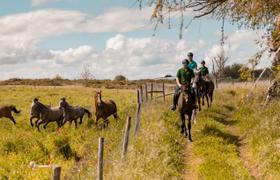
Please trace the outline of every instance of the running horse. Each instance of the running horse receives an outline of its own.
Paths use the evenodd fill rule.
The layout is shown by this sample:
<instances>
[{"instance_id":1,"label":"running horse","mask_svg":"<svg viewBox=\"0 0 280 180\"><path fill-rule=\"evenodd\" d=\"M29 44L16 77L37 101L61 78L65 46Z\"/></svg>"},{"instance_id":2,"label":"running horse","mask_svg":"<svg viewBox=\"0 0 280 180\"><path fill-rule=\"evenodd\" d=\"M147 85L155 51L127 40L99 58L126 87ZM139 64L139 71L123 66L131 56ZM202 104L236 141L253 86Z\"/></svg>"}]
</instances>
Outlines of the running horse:
<instances>
[{"instance_id":1,"label":"running horse","mask_svg":"<svg viewBox=\"0 0 280 180\"><path fill-rule=\"evenodd\" d=\"M16 124L16 122L12 114L12 112L17 113L17 114L21 112L20 111L16 109L16 107L12 105L8 106L1 106L0 109L0 118L5 117L9 119L15 124Z\"/></svg>"},{"instance_id":2,"label":"running horse","mask_svg":"<svg viewBox=\"0 0 280 180\"><path fill-rule=\"evenodd\" d=\"M181 91L178 102L178 111L180 115L181 123L182 121L181 128L181 134L185 134L186 138L187 136L189 140L190 141L192 142L191 129L191 120L193 112L193 110L195 110L194 104L195 102L195 95L196 94L192 93L190 84L185 84L181 86ZM187 130L185 122L186 120L185 114L186 115L188 116L188 132Z\"/></svg>"},{"instance_id":3,"label":"running horse","mask_svg":"<svg viewBox=\"0 0 280 180\"><path fill-rule=\"evenodd\" d=\"M117 112L117 108L116 104L113 100L109 100L103 101L102 98L102 93L100 89L99 91L95 91L95 96L94 94L95 101L95 105L94 110L96 118L96 125L98 125L98 121L101 117L104 121L104 123L103 127L105 128L107 124L108 127L109 122L108 118L112 115L114 116L115 120L119 119Z\"/></svg>"}]
</instances>

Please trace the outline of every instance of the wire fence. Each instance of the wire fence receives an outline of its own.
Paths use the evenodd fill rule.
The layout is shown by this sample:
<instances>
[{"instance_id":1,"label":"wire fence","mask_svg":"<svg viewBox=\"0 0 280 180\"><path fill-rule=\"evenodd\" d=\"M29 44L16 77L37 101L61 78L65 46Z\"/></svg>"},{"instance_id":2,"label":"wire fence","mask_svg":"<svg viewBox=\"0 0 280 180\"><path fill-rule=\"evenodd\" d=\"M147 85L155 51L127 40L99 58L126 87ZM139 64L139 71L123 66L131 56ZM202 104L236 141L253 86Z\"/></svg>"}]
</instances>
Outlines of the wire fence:
<instances>
[{"instance_id":1,"label":"wire fence","mask_svg":"<svg viewBox=\"0 0 280 180\"><path fill-rule=\"evenodd\" d=\"M125 161L128 151L129 144L138 133L140 131L141 117L142 110L149 100L157 99L162 98L164 102L166 97L174 93L166 93L166 87L164 82L160 83L155 83L146 84L139 86L136 92L137 100L136 102L137 106L136 110L135 117L131 117L131 113L128 113L125 125L122 143L118 144L114 149L115 152L120 153L120 158L116 158L116 156L104 154L104 150L106 147L106 139L101 136L98 140L98 149L94 149L93 147L89 147L88 153L83 158L82 162L78 163L66 173L70 174L74 174L80 176L80 174L82 167L86 167L91 169L90 176L95 177L96 176L98 180L102 180L104 175L104 165L113 165ZM56 164L41 165L36 162L40 162L47 157L51 157L58 152L72 143L74 142L79 143L78 140L71 139L71 140L63 144L59 147L53 150L47 154L33 160L29 163L29 167L34 169L39 168L43 168L52 169L51 179L56 180L61 179L61 174L63 170L61 166ZM135 101L129 109L133 110L135 106ZM134 130L134 136L131 136L131 129L135 129ZM134 128L132 126L132 120L134 120ZM156 94L161 94L161 96L153 96ZM96 141L95 137L92 142ZM57 133L56 131L52 133ZM103 156L106 155L106 157Z\"/></svg>"}]
</instances>

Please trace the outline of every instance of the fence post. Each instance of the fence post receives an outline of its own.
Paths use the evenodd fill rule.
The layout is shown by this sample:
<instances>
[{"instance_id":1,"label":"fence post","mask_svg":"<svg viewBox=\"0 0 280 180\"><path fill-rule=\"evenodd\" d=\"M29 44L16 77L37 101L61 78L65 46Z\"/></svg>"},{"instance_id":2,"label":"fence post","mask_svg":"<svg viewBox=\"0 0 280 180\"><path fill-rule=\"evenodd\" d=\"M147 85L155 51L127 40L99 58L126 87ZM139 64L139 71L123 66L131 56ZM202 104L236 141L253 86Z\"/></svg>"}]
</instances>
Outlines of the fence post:
<instances>
[{"instance_id":1,"label":"fence post","mask_svg":"<svg viewBox=\"0 0 280 180\"><path fill-rule=\"evenodd\" d=\"M153 83L151 83L151 101L153 98Z\"/></svg>"},{"instance_id":2,"label":"fence post","mask_svg":"<svg viewBox=\"0 0 280 180\"><path fill-rule=\"evenodd\" d=\"M54 168L53 169L52 180L60 180L61 171L61 167L56 165L52 167Z\"/></svg>"},{"instance_id":3,"label":"fence post","mask_svg":"<svg viewBox=\"0 0 280 180\"><path fill-rule=\"evenodd\" d=\"M135 132L135 136L138 132L140 123L141 107L140 94L139 88L137 91L137 112L136 117Z\"/></svg>"},{"instance_id":4,"label":"fence post","mask_svg":"<svg viewBox=\"0 0 280 180\"><path fill-rule=\"evenodd\" d=\"M98 165L97 172L98 176L97 179L99 180L103 180L103 159L104 143L104 138L100 137L102 138L99 138L98 154Z\"/></svg>"},{"instance_id":5,"label":"fence post","mask_svg":"<svg viewBox=\"0 0 280 180\"><path fill-rule=\"evenodd\" d=\"M143 89L141 84L140 89L140 102L143 103Z\"/></svg>"},{"instance_id":6,"label":"fence post","mask_svg":"<svg viewBox=\"0 0 280 180\"><path fill-rule=\"evenodd\" d=\"M125 158L127 152L129 140L130 129L131 123L131 117L128 117L127 120L125 128L124 139L123 146L122 159Z\"/></svg>"},{"instance_id":7,"label":"fence post","mask_svg":"<svg viewBox=\"0 0 280 180\"><path fill-rule=\"evenodd\" d=\"M166 100L165 97L165 83L163 79L163 100L165 101Z\"/></svg>"},{"instance_id":8,"label":"fence post","mask_svg":"<svg viewBox=\"0 0 280 180\"><path fill-rule=\"evenodd\" d=\"M145 98L146 96L145 101L148 102L148 87L146 82L145 87L145 95L146 93Z\"/></svg>"}]
</instances>

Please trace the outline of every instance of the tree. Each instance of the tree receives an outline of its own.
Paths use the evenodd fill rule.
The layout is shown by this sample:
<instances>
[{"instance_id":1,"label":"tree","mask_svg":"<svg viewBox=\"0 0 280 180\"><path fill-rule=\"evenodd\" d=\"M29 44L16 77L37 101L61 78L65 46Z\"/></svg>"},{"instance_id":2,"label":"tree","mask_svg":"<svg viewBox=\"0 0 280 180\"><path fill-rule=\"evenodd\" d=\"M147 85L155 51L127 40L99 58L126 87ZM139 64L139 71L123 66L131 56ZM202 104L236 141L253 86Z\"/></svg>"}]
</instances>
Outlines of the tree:
<instances>
[{"instance_id":1,"label":"tree","mask_svg":"<svg viewBox=\"0 0 280 180\"><path fill-rule=\"evenodd\" d=\"M197 13L193 18L194 19L200 18L211 14L213 18L220 20L224 18L234 23L238 23L239 25L254 29L264 28L267 29L269 37L268 39L269 45L271 49L276 55L274 59L274 65L276 66L280 65L280 4L280 0L250 0L252 1L244 0L152 0L150 5L155 5L155 7L152 15L152 19L156 19L158 23L163 23L165 17L168 13L180 11L182 15L187 9L191 9ZM144 1L140 0L140 4ZM182 24L180 28L184 28ZM183 23L183 17L181 23Z\"/></svg>"},{"instance_id":2,"label":"tree","mask_svg":"<svg viewBox=\"0 0 280 180\"><path fill-rule=\"evenodd\" d=\"M93 74L92 74L88 65L84 65L82 71L80 75L82 80L84 81L85 86L89 86L89 80L94 78Z\"/></svg>"},{"instance_id":3,"label":"tree","mask_svg":"<svg viewBox=\"0 0 280 180\"><path fill-rule=\"evenodd\" d=\"M236 64L229 65L224 68L225 77L231 77L233 79L238 79L240 78L240 74L239 71L243 66L242 64L234 63Z\"/></svg>"},{"instance_id":4,"label":"tree","mask_svg":"<svg viewBox=\"0 0 280 180\"><path fill-rule=\"evenodd\" d=\"M166 14L173 12L181 12L180 38L182 35L182 30L184 27L183 14L185 10L189 9L193 9L197 14L192 18L195 19L200 18L211 14L213 18L219 19L223 19L225 18L234 23L238 23L240 27L241 25L253 29L258 29L262 28L267 30L267 36L263 36L267 41L267 47L273 55L273 67L277 83L273 83L270 89L275 89L276 84L279 89L280 79L280 0L250 0L252 1L244 0L152 0L150 5L155 5L154 11L151 18L157 20L156 28L159 23L163 23ZM141 4L143 0L139 0L140 4ZM187 27L190 25L188 23Z\"/></svg>"},{"instance_id":5,"label":"tree","mask_svg":"<svg viewBox=\"0 0 280 180\"><path fill-rule=\"evenodd\" d=\"M127 79L125 76L121 75L117 75L116 77L115 75L114 81L126 81Z\"/></svg>"}]
</instances>

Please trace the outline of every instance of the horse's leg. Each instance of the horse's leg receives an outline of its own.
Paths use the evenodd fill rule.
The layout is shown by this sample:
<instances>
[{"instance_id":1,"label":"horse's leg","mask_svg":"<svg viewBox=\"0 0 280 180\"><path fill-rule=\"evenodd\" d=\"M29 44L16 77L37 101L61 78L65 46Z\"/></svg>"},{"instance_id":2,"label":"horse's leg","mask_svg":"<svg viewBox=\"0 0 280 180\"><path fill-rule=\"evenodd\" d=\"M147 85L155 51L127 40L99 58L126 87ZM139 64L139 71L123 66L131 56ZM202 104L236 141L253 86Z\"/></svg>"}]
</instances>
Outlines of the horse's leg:
<instances>
[{"instance_id":1,"label":"horse's leg","mask_svg":"<svg viewBox=\"0 0 280 180\"><path fill-rule=\"evenodd\" d=\"M117 113L114 113L113 115L116 122L118 122L118 118L119 118Z\"/></svg>"},{"instance_id":2,"label":"horse's leg","mask_svg":"<svg viewBox=\"0 0 280 180\"><path fill-rule=\"evenodd\" d=\"M189 139L192 143L191 130L191 120L192 114L191 112L188 116L188 129L189 135ZM187 135L187 130L186 132L186 137Z\"/></svg>"},{"instance_id":3,"label":"horse's leg","mask_svg":"<svg viewBox=\"0 0 280 180\"><path fill-rule=\"evenodd\" d=\"M84 115L80 117L80 121L79 123L81 126L83 118L83 117Z\"/></svg>"},{"instance_id":4,"label":"horse's leg","mask_svg":"<svg viewBox=\"0 0 280 180\"><path fill-rule=\"evenodd\" d=\"M95 123L97 127L98 123L98 122L100 118L98 115L96 118L96 122Z\"/></svg>"},{"instance_id":5,"label":"horse's leg","mask_svg":"<svg viewBox=\"0 0 280 180\"><path fill-rule=\"evenodd\" d=\"M209 94L205 94L207 103L208 109L210 107L208 95Z\"/></svg>"},{"instance_id":6,"label":"horse's leg","mask_svg":"<svg viewBox=\"0 0 280 180\"><path fill-rule=\"evenodd\" d=\"M206 105L205 104L204 97L206 95L202 95L202 106Z\"/></svg>"},{"instance_id":7,"label":"horse's leg","mask_svg":"<svg viewBox=\"0 0 280 180\"><path fill-rule=\"evenodd\" d=\"M42 119L38 118L37 119L35 122L35 126L37 127L38 126L38 122Z\"/></svg>"},{"instance_id":8,"label":"horse's leg","mask_svg":"<svg viewBox=\"0 0 280 180\"><path fill-rule=\"evenodd\" d=\"M198 96L197 98L198 98L199 111L201 111L201 97Z\"/></svg>"},{"instance_id":9,"label":"horse's leg","mask_svg":"<svg viewBox=\"0 0 280 180\"><path fill-rule=\"evenodd\" d=\"M185 115L182 113L180 113L181 123L182 123L181 126L181 134L184 134L186 130L185 121Z\"/></svg>"},{"instance_id":10,"label":"horse's leg","mask_svg":"<svg viewBox=\"0 0 280 180\"><path fill-rule=\"evenodd\" d=\"M212 105L213 97L213 92L211 92L210 95L210 105Z\"/></svg>"},{"instance_id":11,"label":"horse's leg","mask_svg":"<svg viewBox=\"0 0 280 180\"><path fill-rule=\"evenodd\" d=\"M78 126L77 119L74 120L75 124L75 128L79 127Z\"/></svg>"},{"instance_id":12,"label":"horse's leg","mask_svg":"<svg viewBox=\"0 0 280 180\"><path fill-rule=\"evenodd\" d=\"M39 132L40 130L40 128L39 128L41 124L45 123L45 121L43 119L42 122L41 120L37 126Z\"/></svg>"},{"instance_id":13,"label":"horse's leg","mask_svg":"<svg viewBox=\"0 0 280 180\"><path fill-rule=\"evenodd\" d=\"M14 123L15 125L16 123L16 122L13 116L12 116L8 118Z\"/></svg>"},{"instance_id":14,"label":"horse's leg","mask_svg":"<svg viewBox=\"0 0 280 180\"><path fill-rule=\"evenodd\" d=\"M45 130L46 128L46 126L51 122L49 121L45 123L43 127Z\"/></svg>"},{"instance_id":15,"label":"horse's leg","mask_svg":"<svg viewBox=\"0 0 280 180\"><path fill-rule=\"evenodd\" d=\"M32 116L30 119L30 124L33 128L34 125L32 121L34 117Z\"/></svg>"}]
</instances>

